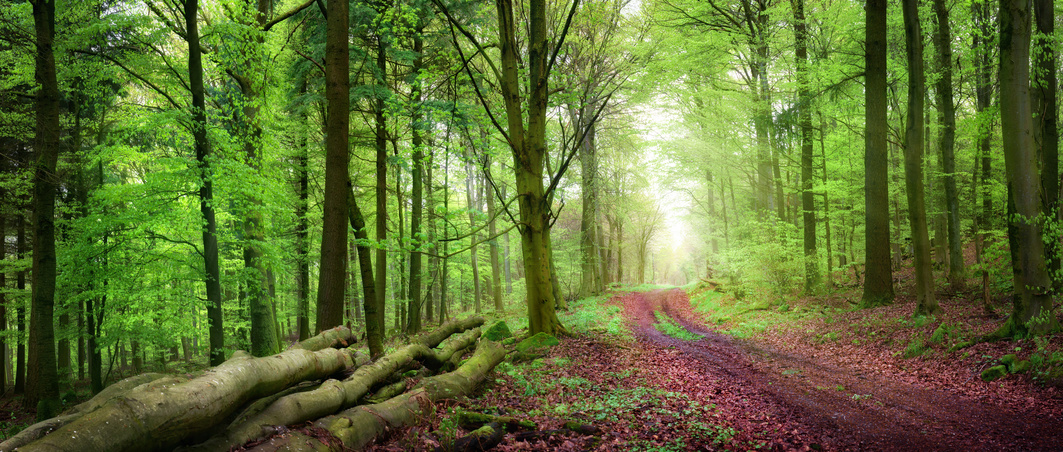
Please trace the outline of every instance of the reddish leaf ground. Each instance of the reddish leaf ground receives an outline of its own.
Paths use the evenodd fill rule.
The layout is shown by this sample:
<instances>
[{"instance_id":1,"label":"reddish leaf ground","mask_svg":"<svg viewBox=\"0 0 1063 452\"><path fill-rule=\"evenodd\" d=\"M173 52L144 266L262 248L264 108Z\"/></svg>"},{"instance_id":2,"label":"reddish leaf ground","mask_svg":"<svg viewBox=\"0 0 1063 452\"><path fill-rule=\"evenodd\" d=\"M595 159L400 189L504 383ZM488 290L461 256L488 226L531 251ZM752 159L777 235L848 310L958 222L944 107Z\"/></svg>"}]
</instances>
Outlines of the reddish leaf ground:
<instances>
[{"instance_id":1,"label":"reddish leaf ground","mask_svg":"<svg viewBox=\"0 0 1063 452\"><path fill-rule=\"evenodd\" d=\"M596 435L560 433L519 442L511 433L496 450L973 450L1063 450L1063 402L1055 388L1033 385L1014 376L988 384L976 378L985 358L900 360L893 348L871 340L855 344L847 338L820 342L808 340L814 329L791 328L766 334L754 341L740 341L706 328L681 289L617 295L612 301L621 305L637 340L630 342L590 334L567 338L540 361L524 367L503 366L478 398L439 404L436 417L420 427L396 432L374 450L430 450L464 433L449 421L456 410L501 412L536 421L540 430L560 429L565 420L593 424L602 432ZM703 339L686 341L666 336L653 327L655 310L665 313ZM835 321L874 329L875 322L864 322L859 311ZM929 325L913 334L923 334L937 326ZM892 318L892 312L875 312L884 318ZM988 343L985 347L1015 347Z\"/></svg>"}]
</instances>

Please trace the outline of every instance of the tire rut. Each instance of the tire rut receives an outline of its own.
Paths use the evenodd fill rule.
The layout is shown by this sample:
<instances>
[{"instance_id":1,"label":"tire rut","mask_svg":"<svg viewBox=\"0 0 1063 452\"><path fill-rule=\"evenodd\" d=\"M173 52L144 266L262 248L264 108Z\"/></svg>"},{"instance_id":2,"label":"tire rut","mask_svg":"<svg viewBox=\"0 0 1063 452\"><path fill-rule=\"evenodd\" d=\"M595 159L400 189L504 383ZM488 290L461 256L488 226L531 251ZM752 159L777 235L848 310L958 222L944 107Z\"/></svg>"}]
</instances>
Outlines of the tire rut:
<instances>
[{"instance_id":1,"label":"tire rut","mask_svg":"<svg viewBox=\"0 0 1063 452\"><path fill-rule=\"evenodd\" d=\"M767 412L815 438L817 444L833 450L1063 450L1063 422L984 403L942 390L930 389L889 380L888 375L867 374L821 362L815 358L783 353L761 345L719 334L694 320L688 298L682 290L674 289L620 295L637 341L651 352L655 349L676 349L708 378L721 378L739 400L749 402L745 408ZM670 337L656 330L654 311L661 311L690 332L703 336L700 340L686 341ZM742 403L730 408L743 409Z\"/></svg>"}]
</instances>

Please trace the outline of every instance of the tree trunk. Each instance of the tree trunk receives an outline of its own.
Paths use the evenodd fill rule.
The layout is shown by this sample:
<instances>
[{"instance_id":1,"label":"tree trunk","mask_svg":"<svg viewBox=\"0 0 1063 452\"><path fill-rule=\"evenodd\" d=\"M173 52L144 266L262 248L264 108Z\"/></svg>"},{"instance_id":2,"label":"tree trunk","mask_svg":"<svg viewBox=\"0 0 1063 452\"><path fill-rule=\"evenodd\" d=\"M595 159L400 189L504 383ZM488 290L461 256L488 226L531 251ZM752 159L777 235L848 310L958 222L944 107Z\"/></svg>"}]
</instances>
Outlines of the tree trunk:
<instances>
[{"instance_id":1,"label":"tree trunk","mask_svg":"<svg viewBox=\"0 0 1063 452\"><path fill-rule=\"evenodd\" d=\"M244 274L243 286L250 313L250 350L252 355L258 357L272 355L280 350L280 341L276 328L276 321L273 314L273 300L268 291L269 282L267 276L269 270L264 261L263 246L266 242L263 223L263 202L260 195L253 188L243 192L245 210L243 222L244 242L243 246ZM261 176L262 156L262 129L259 116L263 101L261 92L262 88L257 81L264 77L256 71L264 71L264 32L257 32L243 46L244 51L242 68L247 72L236 70L231 71L240 88L242 107L239 112L238 131L242 140L247 164L253 176ZM266 22L269 4L265 1L247 0L255 18L248 27L261 28Z\"/></svg>"},{"instance_id":2,"label":"tree trunk","mask_svg":"<svg viewBox=\"0 0 1063 452\"><path fill-rule=\"evenodd\" d=\"M33 166L33 223L32 288L30 328L28 342L28 374L25 403L29 407L36 407L38 419L53 417L60 407L53 316L56 282L55 218L55 200L59 182L56 170L60 145L60 97L53 50L56 0L36 0L32 5L36 41L35 80L40 87L36 97L35 151L38 159Z\"/></svg>"},{"instance_id":3,"label":"tree trunk","mask_svg":"<svg viewBox=\"0 0 1063 452\"><path fill-rule=\"evenodd\" d=\"M475 180L475 168L472 162L474 156L469 154L469 160L466 164L466 195L469 224L470 231L476 231L476 217L479 212L480 202L477 195L479 188ZM481 313L482 306L481 305L482 296L478 262L478 234L474 232L469 234L470 246L470 263L472 272L474 311L477 314ZM473 139L469 137L470 141Z\"/></svg>"},{"instance_id":4,"label":"tree trunk","mask_svg":"<svg viewBox=\"0 0 1063 452\"><path fill-rule=\"evenodd\" d=\"M1056 220L1063 218L1059 209L1059 198L1060 194L1058 112L1057 98L1058 92L1056 54L1057 45L1053 45L1055 22L1053 0L1033 0L1036 25L1034 63L1035 68L1032 87L1034 93L1035 122L1033 127L1041 165L1045 212ZM1046 255L1049 262L1049 274L1057 274L1061 268L1060 247L1060 236L1046 243ZM1058 278L1053 284L1057 292L1063 285L1063 279Z\"/></svg>"},{"instance_id":5,"label":"tree trunk","mask_svg":"<svg viewBox=\"0 0 1063 452\"><path fill-rule=\"evenodd\" d=\"M313 390L286 395L274 401L260 411L237 419L221 434L190 449L202 451L228 451L269 434L274 426L299 424L333 414L356 405L370 390L396 372L400 372L415 360L435 369L439 369L457 353L473 345L481 333L477 327L484 323L483 318L472 317L459 322L451 322L428 334L414 340L410 344L383 357L372 364L360 367L344 380L329 379ZM433 350L448 336L467 330L467 332L449 341L441 351Z\"/></svg>"},{"instance_id":6,"label":"tree trunk","mask_svg":"<svg viewBox=\"0 0 1063 452\"><path fill-rule=\"evenodd\" d=\"M550 231L551 206L543 185L546 150L546 113L548 106L548 45L546 0L530 0L528 7L529 26L528 31L527 73L529 90L527 101L527 130L524 125L524 108L518 74L516 29L512 0L496 0L499 27L502 68L499 83L507 115L508 133L507 141L513 153L516 188L521 195L518 199L521 224L520 228L527 294L527 305L530 334L544 332L555 335L565 331L556 314L555 284Z\"/></svg>"},{"instance_id":7,"label":"tree trunk","mask_svg":"<svg viewBox=\"0 0 1063 452\"><path fill-rule=\"evenodd\" d=\"M485 197L485 201L487 205L487 214L489 219L488 232L491 238L489 242L489 255L491 266L491 283L490 290L495 310L499 313L503 312L505 307L503 303L501 281L501 266L499 252L499 239L497 235L496 215L497 211L495 196L493 190L487 190ZM490 168L490 162L486 167L487 179L491 181Z\"/></svg>"},{"instance_id":8,"label":"tree trunk","mask_svg":"<svg viewBox=\"0 0 1063 452\"><path fill-rule=\"evenodd\" d=\"M952 290L963 291L966 287L966 272L963 258L959 211L959 195L955 176L956 170L954 147L956 122L955 117L955 107L953 98L951 34L949 20L949 11L944 0L934 0L934 8L938 24L938 30L935 41L938 55L938 64L941 75L936 84L939 125L942 134L938 144L943 165L948 232L949 262L948 280Z\"/></svg>"},{"instance_id":9,"label":"tree trunk","mask_svg":"<svg viewBox=\"0 0 1063 452\"><path fill-rule=\"evenodd\" d=\"M1016 216L1008 215L1009 222L1014 232L1012 254L1018 258L1013 260L1014 286L1018 293L1014 296L1013 309L1006 323L993 334L1000 336L1010 336L1047 333L1056 329L1057 321L1052 312L1053 302L1050 292L1052 284L1049 275L1039 223L1043 214L1042 194L1035 147L1032 141L1032 119L1029 90L1030 36L1031 15L1028 2L1023 0L1001 0L999 16L1000 30L1000 105L1004 155L1007 178L1010 188L1010 201L1014 204Z\"/></svg>"},{"instance_id":10,"label":"tree trunk","mask_svg":"<svg viewBox=\"0 0 1063 452\"><path fill-rule=\"evenodd\" d=\"M505 349L495 342L485 340L480 342L473 356L454 372L424 379L416 389L378 404L354 407L339 414L318 420L313 426L326 430L341 441L344 450L359 450L384 433L416 424L436 410L434 404L437 400L456 398L470 394L486 377L489 372L505 357ZM258 451L295 451L330 450L331 445L323 442L319 437L311 437L299 432L291 432L283 436L277 436L251 450Z\"/></svg>"},{"instance_id":11,"label":"tree trunk","mask_svg":"<svg viewBox=\"0 0 1063 452\"><path fill-rule=\"evenodd\" d=\"M803 222L803 243L805 263L805 294L812 294L820 284L821 277L816 259L817 255L817 243L815 205L813 189L814 183L813 156L814 152L811 107L812 99L808 88L807 49L807 26L804 13L804 0L794 0L795 54L798 83L799 122L801 131L802 200Z\"/></svg>"},{"instance_id":12,"label":"tree trunk","mask_svg":"<svg viewBox=\"0 0 1063 452\"><path fill-rule=\"evenodd\" d=\"M327 109L325 147L325 184L316 323L316 331L322 331L342 324L347 260L347 220L349 181L349 141L349 87L348 2L340 0L327 0L325 64L325 93L328 104Z\"/></svg>"},{"instance_id":13,"label":"tree trunk","mask_svg":"<svg viewBox=\"0 0 1063 452\"><path fill-rule=\"evenodd\" d=\"M584 139L579 146L579 157L581 164L581 175L582 181L581 188L582 208L580 226L581 282L578 298L588 298L600 293L602 289L599 258L597 226L598 222L598 186L597 179L598 165L596 143L596 124L576 124L576 134L581 130L587 130ZM592 104L587 107L592 110L597 108ZM581 114L579 119L583 119Z\"/></svg>"},{"instance_id":14,"label":"tree trunk","mask_svg":"<svg viewBox=\"0 0 1063 452\"><path fill-rule=\"evenodd\" d=\"M0 394L5 394L7 391L9 363L9 357L7 353L8 345L7 322L7 306L8 302L7 297L8 292L6 276L6 266L0 269ZM4 210L0 210L0 236L3 242L0 246L0 263L7 264L7 217ZM10 199L6 189L0 188L0 195L6 199ZM4 169L6 161L0 164L0 169Z\"/></svg>"},{"instance_id":15,"label":"tree trunk","mask_svg":"<svg viewBox=\"0 0 1063 452\"><path fill-rule=\"evenodd\" d=\"M423 164L424 158L422 132L421 93L420 76L423 65L423 27L414 32L413 44L413 51L416 55L413 67L411 90L411 100L413 111L411 118L413 156L411 200L410 237L413 249L410 254L409 307L408 311L407 334L414 334L420 332L421 324L422 254L420 250L423 245L421 235L424 197L423 192Z\"/></svg>"},{"instance_id":16,"label":"tree trunk","mask_svg":"<svg viewBox=\"0 0 1063 452\"><path fill-rule=\"evenodd\" d=\"M865 307L877 306L891 303L894 297L890 253L889 230L887 122L886 81L886 25L887 9L886 0L868 0L866 4L865 69L865 187L866 195L865 200L866 230L865 235L866 263L862 302Z\"/></svg>"},{"instance_id":17,"label":"tree trunk","mask_svg":"<svg viewBox=\"0 0 1063 452\"><path fill-rule=\"evenodd\" d=\"M361 277L367 344L370 350L371 357L375 358L383 354L383 341L385 328L383 311L377 303L376 286L374 278L371 254L366 223L353 192L348 194L348 213L350 224L357 242L359 270Z\"/></svg>"},{"instance_id":18,"label":"tree trunk","mask_svg":"<svg viewBox=\"0 0 1063 452\"><path fill-rule=\"evenodd\" d=\"M297 272L297 321L298 337L301 342L311 336L309 318L310 267L309 256L310 245L308 211L309 207L309 183L308 156L310 143L309 134L305 129L302 134L296 169L298 176L298 201L296 205L296 250ZM304 111L301 122L308 131L307 115ZM304 79L301 83L301 92L306 93L306 83Z\"/></svg>"},{"instance_id":19,"label":"tree trunk","mask_svg":"<svg viewBox=\"0 0 1063 452\"><path fill-rule=\"evenodd\" d=\"M205 266L205 282L207 298L207 311L210 341L210 365L218 365L224 362L224 338L220 268L213 194L213 179L211 175L210 162L211 149L207 136L205 97L203 77L202 55L198 27L198 0L184 0L184 13L186 32L186 39L189 49L189 83L192 100L192 130L201 185L199 191L201 212L205 223L202 231L203 251Z\"/></svg>"},{"instance_id":20,"label":"tree trunk","mask_svg":"<svg viewBox=\"0 0 1063 452\"><path fill-rule=\"evenodd\" d=\"M228 418L249 401L275 393L302 381L319 379L353 366L356 356L352 350L328 348L317 350L296 347L271 357L253 358L243 353L195 378L167 377L119 394L114 394L111 400L103 402L96 408L69 419L61 427L29 444L0 443L0 450L10 450L18 446L20 451L51 450L114 451L166 450L223 426ZM316 340L314 345L343 345L356 341L348 329L342 327L328 334L341 340Z\"/></svg>"},{"instance_id":21,"label":"tree trunk","mask_svg":"<svg viewBox=\"0 0 1063 452\"><path fill-rule=\"evenodd\" d=\"M385 244L387 237L387 163L386 136L385 101L383 96L378 96L374 106L375 124L375 165L376 177L375 196L376 218L375 225L376 229L375 238L377 242L375 284L375 309L379 317L382 334L386 324L387 257ZM376 72L380 78L376 81L382 89L386 89L385 79L387 70L386 63L387 48L383 37L377 36Z\"/></svg>"},{"instance_id":22,"label":"tree trunk","mask_svg":"<svg viewBox=\"0 0 1063 452\"><path fill-rule=\"evenodd\" d=\"M925 208L925 201L923 181L923 144L924 132L922 123L924 111L925 79L921 28L918 13L918 0L903 0L902 5L904 18L909 80L908 89L908 106L904 147L905 151L905 173L906 191L909 208L909 221L914 251L915 292L917 303L914 315L937 315L940 311L934 295L931 253Z\"/></svg>"}]
</instances>

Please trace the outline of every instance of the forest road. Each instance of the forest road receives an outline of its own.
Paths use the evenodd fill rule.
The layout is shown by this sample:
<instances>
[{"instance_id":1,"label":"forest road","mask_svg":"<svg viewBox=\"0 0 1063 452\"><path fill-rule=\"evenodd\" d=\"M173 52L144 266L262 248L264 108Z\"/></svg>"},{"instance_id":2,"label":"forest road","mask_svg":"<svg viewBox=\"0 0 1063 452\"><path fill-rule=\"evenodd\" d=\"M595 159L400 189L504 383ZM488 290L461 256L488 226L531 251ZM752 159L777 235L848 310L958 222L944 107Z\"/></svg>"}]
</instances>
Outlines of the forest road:
<instances>
[{"instance_id":1,"label":"forest road","mask_svg":"<svg viewBox=\"0 0 1063 452\"><path fill-rule=\"evenodd\" d=\"M697 382L696 396L716 405L739 430L752 429L759 438L770 438L769 450L802 450L976 451L1063 451L1063 420L1032 413L1025 413L971 399L947 391L891 381L888 376L863 374L853 369L838 367L814 358L782 353L751 341L741 340L714 332L697 321L685 292L678 289L620 294L613 299L622 304L640 346L649 354L667 354L683 363L679 372L674 367L661 371L673 373L666 378ZM703 337L699 340L687 341L668 336L655 329L655 310L664 313L688 330Z\"/></svg>"}]
</instances>

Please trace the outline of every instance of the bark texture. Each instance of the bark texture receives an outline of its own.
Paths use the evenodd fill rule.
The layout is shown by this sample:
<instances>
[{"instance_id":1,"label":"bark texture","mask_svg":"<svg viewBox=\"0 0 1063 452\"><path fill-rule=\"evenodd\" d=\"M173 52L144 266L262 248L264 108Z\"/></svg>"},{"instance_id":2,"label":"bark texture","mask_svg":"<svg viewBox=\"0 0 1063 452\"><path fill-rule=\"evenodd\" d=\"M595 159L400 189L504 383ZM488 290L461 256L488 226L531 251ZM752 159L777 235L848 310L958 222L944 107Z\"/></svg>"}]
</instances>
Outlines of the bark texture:
<instances>
[{"instance_id":1,"label":"bark texture","mask_svg":"<svg viewBox=\"0 0 1063 452\"><path fill-rule=\"evenodd\" d=\"M922 37L918 11L918 0L903 0L902 4L907 49L906 53L909 71L908 106L904 144L904 154L905 180L909 214L909 222L914 253L915 292L917 303L915 315L936 315L940 310L934 296L931 251L927 221L923 176L924 130L922 122L924 111L925 80Z\"/></svg>"},{"instance_id":2,"label":"bark texture","mask_svg":"<svg viewBox=\"0 0 1063 452\"><path fill-rule=\"evenodd\" d=\"M191 449L201 451L229 451L250 441L272 434L274 426L298 424L333 414L357 404L373 387L394 373L402 370L416 360L431 368L439 369L456 353L473 345L481 333L477 327L485 321L477 316L458 322L450 322L430 334L420 337L411 344L385 356L371 365L363 366L342 381L333 379L327 380L314 390L296 393L281 397L256 414L235 421L220 435ZM469 328L473 328L449 341L442 350L432 351L446 336Z\"/></svg>"},{"instance_id":3,"label":"bark texture","mask_svg":"<svg viewBox=\"0 0 1063 452\"><path fill-rule=\"evenodd\" d=\"M294 348L270 357L253 358L245 353L239 353L231 359L195 378L164 378L140 385L126 392L120 393L44 437L19 448L23 451L130 451L167 450L200 436L205 436L218 427L226 424L226 420L249 401L275 393L303 381L323 378L353 365L357 356L352 350L328 348L316 351ZM5 443L0 444L0 451L14 448ZM324 345L330 341L322 340L315 345ZM349 343L354 340L347 331Z\"/></svg>"},{"instance_id":4,"label":"bark texture","mask_svg":"<svg viewBox=\"0 0 1063 452\"><path fill-rule=\"evenodd\" d=\"M868 307L891 303L894 297L892 278L892 263L890 258L889 225L887 123L886 42L887 0L868 0L866 4L865 107L865 221L866 225L865 240L865 278L861 305Z\"/></svg>"},{"instance_id":5,"label":"bark texture","mask_svg":"<svg viewBox=\"0 0 1063 452\"><path fill-rule=\"evenodd\" d=\"M1036 152L1032 137L1031 97L1029 92L1030 68L1030 31L1031 21L1030 2L1023 0L1002 0L999 13L1000 33L1000 53L999 58L1001 123L1007 180L1010 187L1010 200L1016 215L1009 215L1009 227L1014 231L1012 244L1014 284L1017 294L1013 298L1013 308L1008 320L995 334L1005 336L1046 333L1055 329L1058 323L1052 312L1051 280L1049 276L1039 220L1043 212L1041 180L1038 169Z\"/></svg>"},{"instance_id":6,"label":"bark texture","mask_svg":"<svg viewBox=\"0 0 1063 452\"><path fill-rule=\"evenodd\" d=\"M427 378L414 390L381 403L365 406L359 406L317 421L313 426L325 429L342 442L342 450L358 450L369 444L372 440L386 431L415 424L435 410L434 403L439 400L458 397L469 394L505 356L505 349L496 342L484 340L480 342L473 356L453 372L438 376ZM298 432L287 435L275 437L251 450L258 451L299 451L336 450L335 445L326 444L316 437L311 437Z\"/></svg>"}]
</instances>

